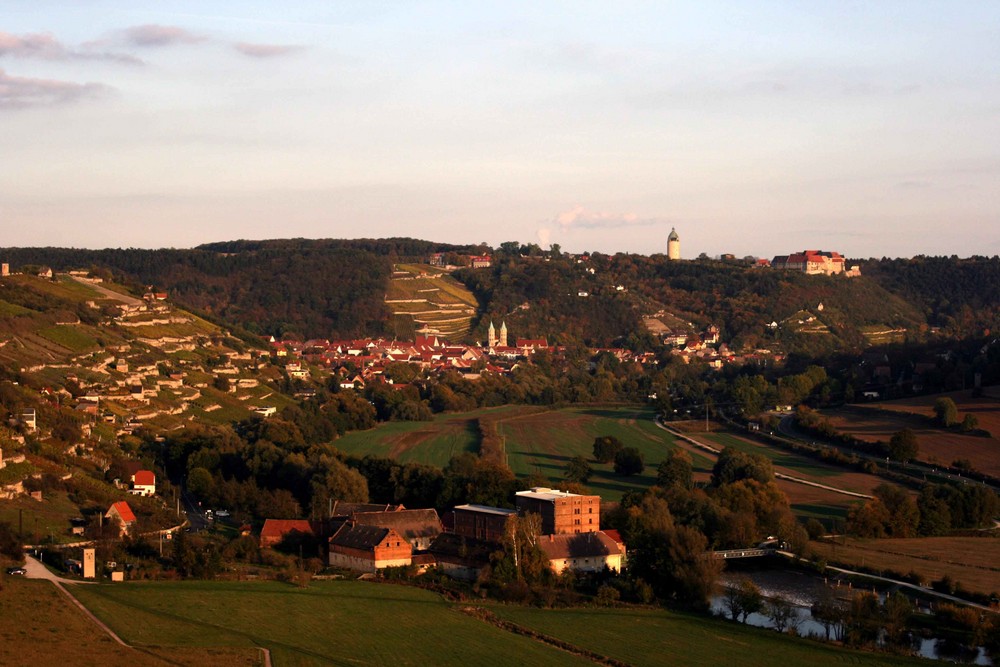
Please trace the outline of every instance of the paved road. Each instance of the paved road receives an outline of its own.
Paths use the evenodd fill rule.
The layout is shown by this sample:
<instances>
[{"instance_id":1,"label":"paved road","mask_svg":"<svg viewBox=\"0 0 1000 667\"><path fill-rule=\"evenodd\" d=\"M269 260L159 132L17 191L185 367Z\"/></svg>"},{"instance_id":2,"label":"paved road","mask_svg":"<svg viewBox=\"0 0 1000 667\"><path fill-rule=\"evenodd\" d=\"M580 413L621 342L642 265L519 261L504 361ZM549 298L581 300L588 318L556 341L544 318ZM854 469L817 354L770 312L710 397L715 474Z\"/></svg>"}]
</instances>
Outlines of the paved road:
<instances>
[{"instance_id":1,"label":"paved road","mask_svg":"<svg viewBox=\"0 0 1000 667\"><path fill-rule=\"evenodd\" d=\"M795 426L793 416L785 415L779 420L778 433L786 439L796 444L804 444L815 448L821 446L834 448L847 455L853 455L861 459L870 460L881 466L888 465L885 457L877 456L851 448L841 444L824 440L818 443L814 437L800 431ZM969 485L981 485L1000 493L1000 486L990 483L966 478L918 461L912 461L903 466L899 463L894 463L892 472L906 474L919 480L922 474L924 481L943 480Z\"/></svg>"},{"instance_id":2,"label":"paved road","mask_svg":"<svg viewBox=\"0 0 1000 667\"><path fill-rule=\"evenodd\" d=\"M29 554L26 554L26 561L25 568L28 578L48 580L58 584L92 584L96 582L84 581L64 578L52 572L38 560Z\"/></svg>"},{"instance_id":3,"label":"paved road","mask_svg":"<svg viewBox=\"0 0 1000 667\"><path fill-rule=\"evenodd\" d=\"M854 497L866 499L872 498L872 496L844 489L823 484L799 477L786 474L785 473L775 472L776 478L833 492ZM720 449L699 441L688 435L670 428L663 423L658 418L654 420L658 427L669 432L676 437L684 440L699 448L707 451L717 456L721 451Z\"/></svg>"},{"instance_id":4,"label":"paved road","mask_svg":"<svg viewBox=\"0 0 1000 667\"><path fill-rule=\"evenodd\" d=\"M113 299L131 306L142 306L144 302L140 299L111 290L103 286L103 285L81 280L75 276L68 276L73 280L81 284L91 288L99 292L108 298Z\"/></svg>"}]
</instances>

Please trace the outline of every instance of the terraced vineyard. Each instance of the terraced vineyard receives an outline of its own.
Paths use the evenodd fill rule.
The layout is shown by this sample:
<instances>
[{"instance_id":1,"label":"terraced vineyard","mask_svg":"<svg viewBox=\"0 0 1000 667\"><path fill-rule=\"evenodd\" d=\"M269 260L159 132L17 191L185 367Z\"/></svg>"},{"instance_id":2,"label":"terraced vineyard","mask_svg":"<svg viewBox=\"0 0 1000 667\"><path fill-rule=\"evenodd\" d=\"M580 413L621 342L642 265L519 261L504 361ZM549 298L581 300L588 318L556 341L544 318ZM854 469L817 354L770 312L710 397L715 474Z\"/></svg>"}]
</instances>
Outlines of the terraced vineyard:
<instances>
[{"instance_id":1,"label":"terraced vineyard","mask_svg":"<svg viewBox=\"0 0 1000 667\"><path fill-rule=\"evenodd\" d=\"M469 334L471 321L477 310L478 304L473 294L460 283L442 270L428 265L408 264L397 264L394 269L385 298L386 304L392 311L396 326L397 336L406 338L411 331L419 334L440 336L450 340L460 340Z\"/></svg>"}]
</instances>

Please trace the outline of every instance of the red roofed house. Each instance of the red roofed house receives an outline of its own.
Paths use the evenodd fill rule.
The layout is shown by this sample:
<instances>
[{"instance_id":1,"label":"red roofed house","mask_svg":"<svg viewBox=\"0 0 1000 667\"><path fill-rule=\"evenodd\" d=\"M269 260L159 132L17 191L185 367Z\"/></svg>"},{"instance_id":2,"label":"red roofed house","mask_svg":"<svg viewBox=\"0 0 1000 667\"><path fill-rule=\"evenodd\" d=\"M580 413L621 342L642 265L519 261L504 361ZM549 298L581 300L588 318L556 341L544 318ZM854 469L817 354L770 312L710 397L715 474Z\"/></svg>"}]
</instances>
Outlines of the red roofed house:
<instances>
[{"instance_id":1,"label":"red roofed house","mask_svg":"<svg viewBox=\"0 0 1000 667\"><path fill-rule=\"evenodd\" d=\"M282 542L286 536L294 532L315 536L317 533L316 526L307 520L290 519L292 520L272 519L266 519L260 535L260 546L263 548L268 547L272 547Z\"/></svg>"},{"instance_id":2,"label":"red roofed house","mask_svg":"<svg viewBox=\"0 0 1000 667\"><path fill-rule=\"evenodd\" d=\"M379 569L397 566L409 566L412 562L412 548L410 543L394 529L375 526L357 525L346 523L329 539L329 565L336 567L340 567L363 572L374 572Z\"/></svg>"},{"instance_id":3,"label":"red roofed house","mask_svg":"<svg viewBox=\"0 0 1000 667\"><path fill-rule=\"evenodd\" d=\"M132 487L129 492L132 494L142 496L150 496L155 495L156 489L156 480L155 475L152 471L146 470L138 470L133 474L131 479L132 483Z\"/></svg>"},{"instance_id":4,"label":"red roofed house","mask_svg":"<svg viewBox=\"0 0 1000 667\"><path fill-rule=\"evenodd\" d=\"M104 517L118 524L120 533L128 533L136 523L136 517L127 502L123 501L114 502Z\"/></svg>"}]
</instances>

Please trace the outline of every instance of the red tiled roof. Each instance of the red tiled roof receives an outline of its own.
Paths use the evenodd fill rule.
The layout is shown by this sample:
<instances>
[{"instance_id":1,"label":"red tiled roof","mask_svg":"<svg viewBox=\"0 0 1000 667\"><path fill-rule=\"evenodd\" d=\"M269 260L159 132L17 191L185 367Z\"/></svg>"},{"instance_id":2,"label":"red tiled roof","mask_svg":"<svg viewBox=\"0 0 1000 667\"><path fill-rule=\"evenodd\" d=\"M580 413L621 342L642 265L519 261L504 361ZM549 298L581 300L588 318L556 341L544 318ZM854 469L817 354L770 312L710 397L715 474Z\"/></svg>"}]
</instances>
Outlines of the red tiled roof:
<instances>
[{"instance_id":1,"label":"red tiled roof","mask_svg":"<svg viewBox=\"0 0 1000 667\"><path fill-rule=\"evenodd\" d=\"M286 534L294 530L306 534L314 534L313 527L309 521L305 520L294 520L266 519L261 531L261 538L275 538L280 539Z\"/></svg>"},{"instance_id":2,"label":"red tiled roof","mask_svg":"<svg viewBox=\"0 0 1000 667\"><path fill-rule=\"evenodd\" d=\"M155 475L152 471L146 470L138 470L133 476L133 483L137 486L155 486Z\"/></svg>"},{"instance_id":3,"label":"red tiled roof","mask_svg":"<svg viewBox=\"0 0 1000 667\"><path fill-rule=\"evenodd\" d=\"M109 511L109 515L113 510L121 517L122 521L128 523L137 521L135 515L126 501L119 501L114 503Z\"/></svg>"}]
</instances>

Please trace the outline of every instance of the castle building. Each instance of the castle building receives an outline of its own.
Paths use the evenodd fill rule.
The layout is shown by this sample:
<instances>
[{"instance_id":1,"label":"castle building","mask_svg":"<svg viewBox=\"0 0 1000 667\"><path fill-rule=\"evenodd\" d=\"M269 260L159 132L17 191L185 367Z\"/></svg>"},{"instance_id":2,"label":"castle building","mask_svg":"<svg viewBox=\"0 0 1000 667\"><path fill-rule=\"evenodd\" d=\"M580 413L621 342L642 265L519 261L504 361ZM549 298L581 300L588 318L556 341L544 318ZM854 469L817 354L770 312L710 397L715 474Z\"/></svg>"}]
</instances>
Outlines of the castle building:
<instances>
[{"instance_id":1,"label":"castle building","mask_svg":"<svg viewBox=\"0 0 1000 667\"><path fill-rule=\"evenodd\" d=\"M668 249L667 253L669 261L676 261L681 259L680 251L680 243L679 236L673 227L668 237Z\"/></svg>"}]
</instances>

